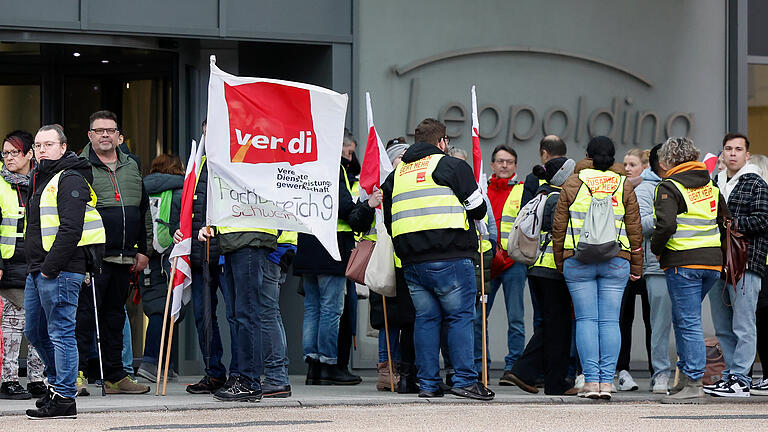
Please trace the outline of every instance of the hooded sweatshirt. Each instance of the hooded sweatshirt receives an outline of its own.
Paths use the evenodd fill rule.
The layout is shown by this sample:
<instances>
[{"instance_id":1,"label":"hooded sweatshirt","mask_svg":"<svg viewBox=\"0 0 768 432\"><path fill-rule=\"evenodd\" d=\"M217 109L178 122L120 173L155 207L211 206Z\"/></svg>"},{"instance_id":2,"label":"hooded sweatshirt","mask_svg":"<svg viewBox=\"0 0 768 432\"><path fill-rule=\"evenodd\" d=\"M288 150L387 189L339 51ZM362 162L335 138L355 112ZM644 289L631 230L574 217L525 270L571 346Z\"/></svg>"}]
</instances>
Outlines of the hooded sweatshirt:
<instances>
[{"instance_id":1,"label":"hooded sweatshirt","mask_svg":"<svg viewBox=\"0 0 768 432\"><path fill-rule=\"evenodd\" d=\"M62 271L85 274L87 261L85 247L78 247L77 244L81 238L86 204L90 198L90 191L87 182L93 181L91 165L86 158L79 158L74 152L68 151L60 159L54 160L45 159L31 172L31 186L26 211L27 227L25 241L25 249L28 273L41 272L50 278L56 277ZM54 175L63 170L68 170L60 176L57 198L57 205L60 221L59 231L49 252L44 251L42 244L40 218L40 197L45 187Z\"/></svg>"},{"instance_id":2,"label":"hooded sweatshirt","mask_svg":"<svg viewBox=\"0 0 768 432\"><path fill-rule=\"evenodd\" d=\"M711 180L706 166L701 162L686 162L669 170L665 179L658 184L654 202L656 224L651 239L651 250L653 254L660 256L660 265L662 269L681 267L704 269L721 270L723 262L723 253L721 247L708 247L677 251L667 249L666 244L677 229L677 215L687 212L687 206L681 193L675 185L668 179L677 181L686 188L698 188L707 185ZM723 195L719 194L717 222L721 235L721 244L724 244L724 219L730 214Z\"/></svg>"},{"instance_id":3,"label":"hooded sweatshirt","mask_svg":"<svg viewBox=\"0 0 768 432\"><path fill-rule=\"evenodd\" d=\"M748 240L748 252L747 269L764 277L768 272L766 268L766 256L768 252L768 184L762 179L760 170L757 166L748 163L731 178L727 179L727 170L720 172L717 177L717 183L723 194L738 231L745 234Z\"/></svg>"},{"instance_id":4,"label":"hooded sweatshirt","mask_svg":"<svg viewBox=\"0 0 768 432\"><path fill-rule=\"evenodd\" d=\"M662 179L648 167L641 174L642 182L635 188L635 192L637 199L640 211L643 234L643 248L644 254L643 275L655 274L656 275L664 275L660 267L655 255L651 251L650 245L651 235L653 234L655 223L653 212L653 207L655 192L657 186Z\"/></svg>"}]
</instances>

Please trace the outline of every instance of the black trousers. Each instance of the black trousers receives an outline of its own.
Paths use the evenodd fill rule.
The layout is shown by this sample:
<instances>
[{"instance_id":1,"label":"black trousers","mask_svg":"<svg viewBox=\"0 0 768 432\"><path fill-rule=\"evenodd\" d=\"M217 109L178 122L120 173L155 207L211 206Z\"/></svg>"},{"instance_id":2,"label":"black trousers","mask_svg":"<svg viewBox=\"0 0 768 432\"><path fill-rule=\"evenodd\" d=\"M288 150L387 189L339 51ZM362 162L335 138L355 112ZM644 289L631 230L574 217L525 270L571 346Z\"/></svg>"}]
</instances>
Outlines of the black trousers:
<instances>
[{"instance_id":1,"label":"black trousers","mask_svg":"<svg viewBox=\"0 0 768 432\"><path fill-rule=\"evenodd\" d=\"M571 342L571 319L572 309L570 295L565 281L538 277L534 276L528 276L529 284L539 302L539 306L542 317L542 324L534 328L534 333L521 355L513 366L512 371L518 378L529 384L533 385L538 377L543 373L545 377L545 394L552 395L560 395L571 387L565 380L568 374Z\"/></svg>"},{"instance_id":2,"label":"black trousers","mask_svg":"<svg viewBox=\"0 0 768 432\"><path fill-rule=\"evenodd\" d=\"M88 360L96 346L95 335L96 328L95 323L93 299L93 287L95 282L102 360L104 372L104 379L111 382L118 382L126 376L122 363L123 337L122 333L125 321L125 305L130 289L130 265L104 262L101 273L92 275L93 280L90 285L83 284L80 294L76 322L76 337L79 355L79 369L87 374L88 366Z\"/></svg>"},{"instance_id":3,"label":"black trousers","mask_svg":"<svg viewBox=\"0 0 768 432\"><path fill-rule=\"evenodd\" d=\"M616 368L617 372L623 370L630 371L630 354L632 342L632 330L635 313L635 300L638 295L641 297L642 309L642 315L645 331L645 341L649 372L653 374L651 362L651 337L650 306L644 278L639 280L628 282L623 295L619 321L620 322L621 342L621 346Z\"/></svg>"}]
</instances>

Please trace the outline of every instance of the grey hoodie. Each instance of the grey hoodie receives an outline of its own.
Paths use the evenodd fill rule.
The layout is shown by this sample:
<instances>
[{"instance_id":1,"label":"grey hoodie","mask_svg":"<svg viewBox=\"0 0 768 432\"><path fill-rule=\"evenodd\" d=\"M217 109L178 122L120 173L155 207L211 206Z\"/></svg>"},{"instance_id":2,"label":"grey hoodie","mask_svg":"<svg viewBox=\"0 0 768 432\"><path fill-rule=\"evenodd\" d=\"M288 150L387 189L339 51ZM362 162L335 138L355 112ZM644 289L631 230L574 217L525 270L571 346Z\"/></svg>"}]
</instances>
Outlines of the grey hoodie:
<instances>
[{"instance_id":1,"label":"grey hoodie","mask_svg":"<svg viewBox=\"0 0 768 432\"><path fill-rule=\"evenodd\" d=\"M634 190L636 195L640 211L643 236L644 262L643 263L643 275L650 275L648 274L660 275L664 274L660 267L655 255L650 251L650 240L654 230L655 223L653 210L656 187L662 179L649 168L646 168L641 174L642 181Z\"/></svg>"}]
</instances>

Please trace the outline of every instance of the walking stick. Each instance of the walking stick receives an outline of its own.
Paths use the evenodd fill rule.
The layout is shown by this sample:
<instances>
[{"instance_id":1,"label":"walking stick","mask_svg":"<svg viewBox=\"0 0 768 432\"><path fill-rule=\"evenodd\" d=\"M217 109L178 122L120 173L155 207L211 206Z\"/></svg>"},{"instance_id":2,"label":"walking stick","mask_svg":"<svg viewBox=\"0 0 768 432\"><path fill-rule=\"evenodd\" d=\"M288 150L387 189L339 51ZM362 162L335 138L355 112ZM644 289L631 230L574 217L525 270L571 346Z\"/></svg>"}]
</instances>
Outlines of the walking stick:
<instances>
[{"instance_id":1,"label":"walking stick","mask_svg":"<svg viewBox=\"0 0 768 432\"><path fill-rule=\"evenodd\" d=\"M163 379L162 395L165 396L166 394L167 378L170 359L173 336L174 331L175 317L171 321L170 325L168 343L166 351L166 356L164 368Z\"/></svg>"},{"instance_id":2,"label":"walking stick","mask_svg":"<svg viewBox=\"0 0 768 432\"><path fill-rule=\"evenodd\" d=\"M156 396L159 395L160 389L160 379L162 368L162 355L165 341L165 337L167 326L168 311L172 292L172 287L178 261L178 257L174 257L171 270L166 299L161 336L160 347L158 353L158 361L156 377Z\"/></svg>"},{"instance_id":3,"label":"walking stick","mask_svg":"<svg viewBox=\"0 0 768 432\"><path fill-rule=\"evenodd\" d=\"M102 396L106 396L105 380L103 371L102 354L101 346L100 341L100 336L97 301L95 282L95 275L91 273L91 283L93 295L94 313L96 332L97 351L99 363L100 376L101 384Z\"/></svg>"},{"instance_id":4,"label":"walking stick","mask_svg":"<svg viewBox=\"0 0 768 432\"><path fill-rule=\"evenodd\" d=\"M391 355L389 334L387 313L386 296L382 295L384 315L385 331L387 351L389 373L390 387L392 392L395 392L393 375L393 371Z\"/></svg>"},{"instance_id":5,"label":"walking stick","mask_svg":"<svg viewBox=\"0 0 768 432\"><path fill-rule=\"evenodd\" d=\"M482 318L482 375L483 383L487 388L488 382L487 359L486 322L487 317L486 310L486 303L484 283L485 282L484 271L484 258L482 248L482 236L479 236L480 265L481 287Z\"/></svg>"}]
</instances>

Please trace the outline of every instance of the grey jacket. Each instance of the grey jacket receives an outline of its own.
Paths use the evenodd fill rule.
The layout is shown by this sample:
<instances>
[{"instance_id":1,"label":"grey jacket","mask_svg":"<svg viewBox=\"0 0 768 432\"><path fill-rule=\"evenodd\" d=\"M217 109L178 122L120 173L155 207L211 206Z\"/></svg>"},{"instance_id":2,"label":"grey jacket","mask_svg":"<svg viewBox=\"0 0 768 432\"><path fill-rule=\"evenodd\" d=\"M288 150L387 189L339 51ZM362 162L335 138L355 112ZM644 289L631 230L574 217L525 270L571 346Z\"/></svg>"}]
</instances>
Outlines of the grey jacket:
<instances>
[{"instance_id":1,"label":"grey jacket","mask_svg":"<svg viewBox=\"0 0 768 432\"><path fill-rule=\"evenodd\" d=\"M649 168L646 168L641 175L643 182L635 188L635 193L639 206L643 236L644 261L643 264L643 275L664 275L656 258L656 257L651 251L651 244L650 239L654 231L655 221L653 211L654 205L655 191L657 186L662 179Z\"/></svg>"}]
</instances>

